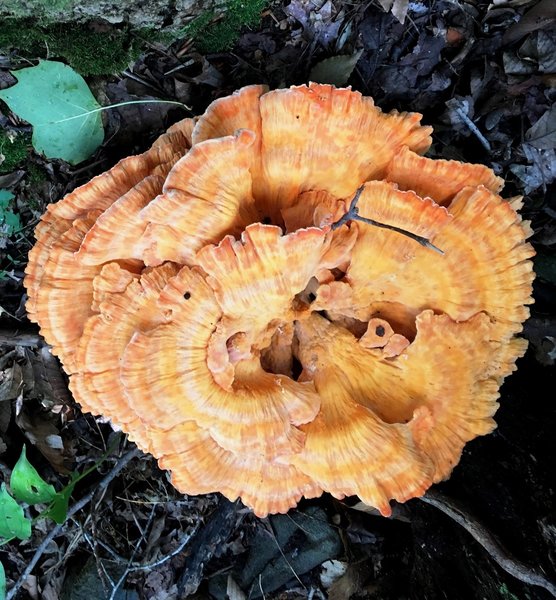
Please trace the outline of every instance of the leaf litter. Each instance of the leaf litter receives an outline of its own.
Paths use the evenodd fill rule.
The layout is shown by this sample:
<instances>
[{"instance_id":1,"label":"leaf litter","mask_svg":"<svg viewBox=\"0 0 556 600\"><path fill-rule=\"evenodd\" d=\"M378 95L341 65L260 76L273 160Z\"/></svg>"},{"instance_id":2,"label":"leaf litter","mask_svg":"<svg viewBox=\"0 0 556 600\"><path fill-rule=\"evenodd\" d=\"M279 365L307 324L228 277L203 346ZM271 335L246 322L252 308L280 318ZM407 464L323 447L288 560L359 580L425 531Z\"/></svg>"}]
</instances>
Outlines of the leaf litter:
<instances>
[{"instance_id":1,"label":"leaf litter","mask_svg":"<svg viewBox=\"0 0 556 600\"><path fill-rule=\"evenodd\" d=\"M547 509L555 501L548 474L553 465L554 410L543 395L530 395L531 380L549 381L546 369L556 361L556 161L554 115L556 41L552 0L498 2L438 0L434 3L382 0L378 3L350 3L333 0L294 0L269 4L259 27L245 30L230 52L200 53L190 38L153 46L122 74L88 81L96 106L132 100L173 100L189 105L197 115L213 100L251 82L280 87L316 79L351 86L372 97L380 108L420 111L435 128L431 157L486 163L507 180L505 195L525 195L524 217L531 220L538 257L535 304L525 330L532 349L506 387L495 433L472 444L444 490L468 503L512 550L553 575L556 522ZM80 512L50 544L20 598L73 598L71 589L95 589L95 597L124 597L154 600L178 599L188 567L198 597L219 598L361 598L400 599L419 589L418 597L463 599L481 594L490 598L535 597L538 590L492 570L482 555L454 525L415 501L401 507L397 518L387 520L357 508L357 498L340 502L327 497L305 503L288 515L261 522L237 505L226 534L210 531L221 505L217 495L190 497L179 495L153 461L147 458L131 463L88 508ZM48 484L60 489L72 474L93 466L118 436L103 419L82 414L72 400L59 365L25 321L22 273L35 222L48 204L111 166L121 157L142 151L161 131L187 113L166 103L120 107L104 114L105 142L90 158L62 160L31 151L28 160L11 173L3 174L0 187L12 195L8 209L21 222L22 232L8 231L0 256L0 396L0 471L7 482L26 440L31 463ZM9 544L1 555L10 589L49 528L40 524L23 545ZM22 66L12 54L0 59L0 95L13 88ZM0 126L19 133L33 130L16 109L0 104ZM77 486L68 504L83 496L118 460L111 457ZM313 525L323 536L317 544L311 542ZM86 557L88 569L79 569L77 557ZM157 564L144 570L130 566ZM197 560L210 547L204 561Z\"/></svg>"}]
</instances>

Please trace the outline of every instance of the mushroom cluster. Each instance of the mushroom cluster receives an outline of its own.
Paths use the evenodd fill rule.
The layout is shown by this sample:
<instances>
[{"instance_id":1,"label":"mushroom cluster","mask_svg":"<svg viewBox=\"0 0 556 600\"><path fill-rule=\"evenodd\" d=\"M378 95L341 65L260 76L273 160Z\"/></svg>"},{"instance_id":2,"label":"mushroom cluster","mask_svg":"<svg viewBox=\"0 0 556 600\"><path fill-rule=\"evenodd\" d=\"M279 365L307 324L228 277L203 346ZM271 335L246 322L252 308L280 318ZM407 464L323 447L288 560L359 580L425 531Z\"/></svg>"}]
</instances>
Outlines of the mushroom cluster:
<instances>
[{"instance_id":1,"label":"mushroom cluster","mask_svg":"<svg viewBox=\"0 0 556 600\"><path fill-rule=\"evenodd\" d=\"M532 269L528 227L517 214L520 199L504 200L498 194L504 182L485 166L425 158L432 134L415 113L381 113L371 99L351 90L313 84L271 91L257 84L213 102L201 117L177 122L143 154L127 158L49 207L39 224L26 273L27 309L69 375L71 392L85 410L108 417L171 473L174 486L188 495L219 491L231 500L239 497L260 516L289 510L303 497L315 497L326 491L338 498L356 495L388 516L391 500L404 501L423 494L430 485L449 476L467 441L493 431L500 385L525 350L526 342L518 337L531 300Z\"/></svg>"}]
</instances>

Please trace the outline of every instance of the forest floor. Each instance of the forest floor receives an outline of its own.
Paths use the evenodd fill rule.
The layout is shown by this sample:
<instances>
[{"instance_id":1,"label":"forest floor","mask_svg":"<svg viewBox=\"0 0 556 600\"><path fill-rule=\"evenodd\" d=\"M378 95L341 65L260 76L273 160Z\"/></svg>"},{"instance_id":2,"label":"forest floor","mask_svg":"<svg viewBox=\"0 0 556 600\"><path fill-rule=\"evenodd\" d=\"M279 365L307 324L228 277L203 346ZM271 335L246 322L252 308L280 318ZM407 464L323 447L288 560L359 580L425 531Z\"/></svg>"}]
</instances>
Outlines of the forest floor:
<instances>
[{"instance_id":1,"label":"forest floor","mask_svg":"<svg viewBox=\"0 0 556 600\"><path fill-rule=\"evenodd\" d=\"M544 600L556 595L556 412L554 403L556 347L556 89L556 14L553 0L430 0L393 3L398 16L407 9L403 23L376 2L294 0L266 7L258 25L242 29L231 46L215 52L198 36L142 45L142 53L119 73L86 77L101 105L144 99L174 100L191 107L191 113L170 104L127 105L104 112L105 141L92 158L75 166L39 155L30 146L31 127L0 104L0 192L0 236L0 473L7 482L25 443L28 457L43 478L61 490L70 475L98 466L74 488L67 520L59 526L47 519L34 521L31 538L0 546L0 560L5 567L8 591L17 585L19 599L173 600L178 598L289 599ZM258 519L247 509L216 494L189 497L177 493L151 456L138 456L131 444L105 420L81 412L68 391L65 375L26 316L23 273L35 226L46 206L126 156L145 150L156 136L182 117L201 114L211 101L251 83L267 83L272 89L317 80L346 84L373 98L380 108L422 112L424 123L435 127L430 157L484 163L505 179L504 197L524 195L523 217L532 223L535 254L534 304L523 334L531 343L516 372L503 383L495 433L470 442L450 479L433 490L427 503L417 499L395 507L393 518L383 518L351 497L340 502L327 495L303 502L288 514ZM46 56L11 47L0 53L0 90L15 83L13 72ZM26 140L19 158L11 152L13 139ZM24 573L34 557L32 573Z\"/></svg>"}]
</instances>

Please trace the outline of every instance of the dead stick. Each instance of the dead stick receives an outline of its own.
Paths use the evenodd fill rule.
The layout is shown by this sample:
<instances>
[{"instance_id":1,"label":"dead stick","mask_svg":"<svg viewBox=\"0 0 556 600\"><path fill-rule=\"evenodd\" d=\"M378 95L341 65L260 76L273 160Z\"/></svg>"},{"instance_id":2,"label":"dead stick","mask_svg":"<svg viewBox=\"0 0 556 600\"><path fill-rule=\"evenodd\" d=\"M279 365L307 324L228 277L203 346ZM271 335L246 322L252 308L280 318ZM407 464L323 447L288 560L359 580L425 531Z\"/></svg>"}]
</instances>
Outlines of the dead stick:
<instances>
[{"instance_id":1,"label":"dead stick","mask_svg":"<svg viewBox=\"0 0 556 600\"><path fill-rule=\"evenodd\" d=\"M383 228L401 234L414 240L422 246L435 251L442 255L445 253L442 250L433 244L426 238L404 229L392 225L379 222L369 218L363 217L359 215L359 209L357 206L358 201L364 189L364 184L357 189L348 210L339 220L331 224L332 231L351 221L359 221L379 228Z\"/></svg>"},{"instance_id":2,"label":"dead stick","mask_svg":"<svg viewBox=\"0 0 556 600\"><path fill-rule=\"evenodd\" d=\"M30 575L51 541L56 537L61 534L67 520L87 505L98 491L105 489L130 461L141 454L140 450L136 448L121 457L109 473L103 477L99 483L88 493L73 505L68 511L66 521L62 524L57 525L43 540L22 574L14 585L9 591L6 596L6 600L13 600L20 589Z\"/></svg>"},{"instance_id":3,"label":"dead stick","mask_svg":"<svg viewBox=\"0 0 556 600\"><path fill-rule=\"evenodd\" d=\"M556 585L541 574L535 571L509 554L487 529L460 507L451 499L436 491L429 490L425 495L419 498L421 501L437 508L465 529L488 553L493 560L505 571L517 579L527 584L538 586L544 588L556 598Z\"/></svg>"},{"instance_id":4,"label":"dead stick","mask_svg":"<svg viewBox=\"0 0 556 600\"><path fill-rule=\"evenodd\" d=\"M202 580L204 568L215 552L230 536L237 521L242 516L238 514L238 504L221 497L215 510L209 517L207 522L192 539L189 549L189 557L179 579L178 586L178 598L185 598L196 592Z\"/></svg>"}]
</instances>

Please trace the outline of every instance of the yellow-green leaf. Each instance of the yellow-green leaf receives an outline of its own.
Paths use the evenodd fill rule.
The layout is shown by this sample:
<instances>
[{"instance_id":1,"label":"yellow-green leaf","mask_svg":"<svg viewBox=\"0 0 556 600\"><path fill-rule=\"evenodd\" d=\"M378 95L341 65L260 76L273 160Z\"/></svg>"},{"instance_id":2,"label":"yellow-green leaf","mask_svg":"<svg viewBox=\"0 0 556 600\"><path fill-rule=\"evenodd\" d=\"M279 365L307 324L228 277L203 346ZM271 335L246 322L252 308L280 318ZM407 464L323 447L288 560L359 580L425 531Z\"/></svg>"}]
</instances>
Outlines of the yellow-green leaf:
<instances>
[{"instance_id":1,"label":"yellow-green leaf","mask_svg":"<svg viewBox=\"0 0 556 600\"><path fill-rule=\"evenodd\" d=\"M26 456L26 448L23 446L21 455L13 469L10 480L10 486L13 494L16 499L32 505L36 504L49 502L56 496L56 492L53 486L45 482L40 476L36 470L29 462Z\"/></svg>"},{"instance_id":2,"label":"yellow-green leaf","mask_svg":"<svg viewBox=\"0 0 556 600\"><path fill-rule=\"evenodd\" d=\"M11 497L6 488L5 483L2 483L0 487L0 537L9 538L16 537L20 539L28 539L31 535L31 521L25 517L22 507Z\"/></svg>"}]
</instances>

